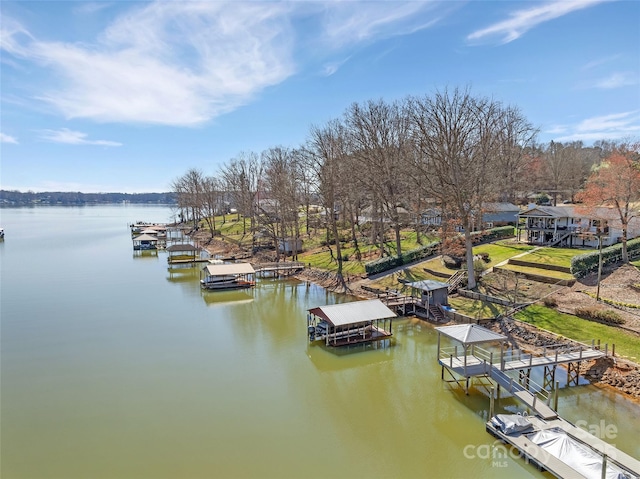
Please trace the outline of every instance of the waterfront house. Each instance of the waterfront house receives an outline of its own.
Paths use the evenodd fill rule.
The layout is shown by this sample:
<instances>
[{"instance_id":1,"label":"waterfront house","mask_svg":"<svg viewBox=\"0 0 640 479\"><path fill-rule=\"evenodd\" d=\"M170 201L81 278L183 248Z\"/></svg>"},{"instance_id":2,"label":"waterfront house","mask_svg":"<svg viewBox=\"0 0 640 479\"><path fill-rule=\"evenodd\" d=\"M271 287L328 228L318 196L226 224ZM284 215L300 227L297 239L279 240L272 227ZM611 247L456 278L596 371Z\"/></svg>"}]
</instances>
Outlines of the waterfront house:
<instances>
[{"instance_id":1,"label":"waterfront house","mask_svg":"<svg viewBox=\"0 0 640 479\"><path fill-rule=\"evenodd\" d=\"M620 241L622 237L622 226L617 213L613 208L605 207L598 207L587 213L586 209L573 206L574 205L550 206L531 205L528 209L518 215L517 236L518 241L524 241L531 244L550 246L581 247L596 248L599 244L599 236L602 241L602 246L609 246ZM640 236L640 218L633 218L628 225L627 238L631 239Z\"/></svg>"}]
</instances>

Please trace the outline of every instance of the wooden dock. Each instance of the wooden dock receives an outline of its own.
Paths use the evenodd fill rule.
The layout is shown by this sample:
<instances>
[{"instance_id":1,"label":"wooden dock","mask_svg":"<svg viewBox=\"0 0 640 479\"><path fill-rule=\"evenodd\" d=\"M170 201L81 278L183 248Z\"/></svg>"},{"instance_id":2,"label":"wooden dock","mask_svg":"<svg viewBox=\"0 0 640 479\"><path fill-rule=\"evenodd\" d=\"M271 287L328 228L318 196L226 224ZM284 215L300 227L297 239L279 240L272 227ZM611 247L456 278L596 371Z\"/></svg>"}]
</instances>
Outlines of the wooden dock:
<instances>
[{"instance_id":1,"label":"wooden dock","mask_svg":"<svg viewBox=\"0 0 640 479\"><path fill-rule=\"evenodd\" d=\"M446 370L455 383L465 382L465 393L469 390L469 380L476 377L486 377L497 384L498 394L502 387L531 411L531 416L524 416L531 427L525 431L506 434L493 418L486 424L487 431L505 443L518 450L529 462L561 479L586 479L610 477L607 473L616 477L640 478L640 462L611 445L566 421L550 406L551 394L545 387L535 384L530 378L531 368L545 367L545 381L553 386L557 396L557 384L555 380L555 368L561 364L567 364L570 377L572 369L577 374L580 362L604 357L608 352L606 346L604 351L592 345L576 343L572 346L554 350L550 353L545 349L541 355L523 354L519 351L504 351L506 337L477 325L453 325L438 328L438 361L442 368L442 379ZM440 348L441 334L457 342L455 347ZM479 344L500 342L500 353L481 348ZM508 376L507 371L519 371L519 379ZM492 386L490 413L493 417L494 391ZM576 452L565 453L567 447Z\"/></svg>"},{"instance_id":2,"label":"wooden dock","mask_svg":"<svg viewBox=\"0 0 640 479\"><path fill-rule=\"evenodd\" d=\"M263 277L268 276L288 276L301 271L305 268L305 263L299 262L275 262L271 263L254 264L254 268L257 276Z\"/></svg>"}]
</instances>

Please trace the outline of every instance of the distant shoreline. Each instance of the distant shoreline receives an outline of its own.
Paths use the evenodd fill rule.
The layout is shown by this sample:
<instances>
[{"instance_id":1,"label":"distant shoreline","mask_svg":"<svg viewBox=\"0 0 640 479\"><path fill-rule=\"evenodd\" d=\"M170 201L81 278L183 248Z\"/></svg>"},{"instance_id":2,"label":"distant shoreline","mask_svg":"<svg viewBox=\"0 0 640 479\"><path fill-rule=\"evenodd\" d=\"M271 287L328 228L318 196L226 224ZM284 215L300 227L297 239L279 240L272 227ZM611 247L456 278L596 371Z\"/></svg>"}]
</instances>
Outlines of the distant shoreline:
<instances>
[{"instance_id":1,"label":"distant shoreline","mask_svg":"<svg viewBox=\"0 0 640 479\"><path fill-rule=\"evenodd\" d=\"M0 207L43 206L78 206L128 204L139 205L172 206L176 205L175 196L173 192L155 193L92 193L70 192L25 192L0 190Z\"/></svg>"}]
</instances>

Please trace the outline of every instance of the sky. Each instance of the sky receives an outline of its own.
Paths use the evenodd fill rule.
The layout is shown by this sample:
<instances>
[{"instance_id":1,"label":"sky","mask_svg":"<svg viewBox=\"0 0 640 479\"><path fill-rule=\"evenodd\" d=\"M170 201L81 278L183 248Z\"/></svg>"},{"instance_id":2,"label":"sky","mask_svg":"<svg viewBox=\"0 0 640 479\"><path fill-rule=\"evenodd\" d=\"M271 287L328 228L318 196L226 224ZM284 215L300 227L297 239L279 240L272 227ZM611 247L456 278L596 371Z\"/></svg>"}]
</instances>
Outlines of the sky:
<instances>
[{"instance_id":1,"label":"sky","mask_svg":"<svg viewBox=\"0 0 640 479\"><path fill-rule=\"evenodd\" d=\"M376 100L394 101L458 88L516 107L539 130L538 143L581 141L587 146L598 140L634 140L640 138L640 2L634 0L486 1L258 1L25 1L0 0L0 189L24 191L169 192L171 182L193 167L213 176L234 157L279 146L295 148L305 144L311 128L341 117L350 104Z\"/></svg>"}]
</instances>

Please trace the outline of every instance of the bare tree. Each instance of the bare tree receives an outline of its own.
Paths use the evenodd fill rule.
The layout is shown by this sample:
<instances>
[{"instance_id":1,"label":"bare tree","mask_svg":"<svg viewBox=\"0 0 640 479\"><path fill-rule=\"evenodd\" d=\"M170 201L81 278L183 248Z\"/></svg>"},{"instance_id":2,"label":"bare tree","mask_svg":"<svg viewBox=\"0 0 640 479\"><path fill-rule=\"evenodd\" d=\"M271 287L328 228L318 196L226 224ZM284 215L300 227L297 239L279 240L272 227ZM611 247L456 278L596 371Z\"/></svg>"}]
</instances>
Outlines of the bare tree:
<instances>
[{"instance_id":1,"label":"bare tree","mask_svg":"<svg viewBox=\"0 0 640 479\"><path fill-rule=\"evenodd\" d=\"M499 149L504 110L499 103L485 98L475 98L467 91L455 89L454 91L437 92L433 97L416 98L411 101L411 118L413 122L415 143L420 153L419 161L416 167L422 172L428 192L454 212L464 230L468 283L469 288L474 288L476 284L473 260L471 231L475 212L481 211L482 202L495 191L497 176L495 165L496 153Z\"/></svg>"},{"instance_id":2,"label":"bare tree","mask_svg":"<svg viewBox=\"0 0 640 479\"><path fill-rule=\"evenodd\" d=\"M383 216L389 220L395 232L396 253L399 258L402 252L400 231L406 219L401 216L401 208L404 203L407 179L406 171L409 136L409 121L400 103L390 104L380 100L370 101L362 105L355 103L350 106L345 115L345 123L348 129L352 148L351 152L357 166L357 178L372 193L374 210L377 203Z\"/></svg>"},{"instance_id":3,"label":"bare tree","mask_svg":"<svg viewBox=\"0 0 640 479\"><path fill-rule=\"evenodd\" d=\"M338 224L338 219L335 213L337 205L341 204L344 198L344 183L343 178L349 173L346 167L348 154L346 143L346 132L343 124L335 119L322 128L315 126L311 128L308 146L310 166L317 176L318 192L326 211L326 218L328 229L335 240L336 250L335 259L337 263L336 286L344 291L348 290L343 274L343 261ZM330 240L327 245L331 251Z\"/></svg>"},{"instance_id":4,"label":"bare tree","mask_svg":"<svg viewBox=\"0 0 640 479\"><path fill-rule=\"evenodd\" d=\"M172 190L176 195L178 204L182 210L187 212L185 220L193 220L193 230L197 229L201 218L201 213L203 201L203 191L204 175L200 170L193 168L187 171L184 175L174 180L171 185Z\"/></svg>"},{"instance_id":5,"label":"bare tree","mask_svg":"<svg viewBox=\"0 0 640 479\"><path fill-rule=\"evenodd\" d=\"M285 246L291 243L294 259L297 255L297 245L300 239L299 218L299 207L301 203L301 169L299 163L300 157L293 150L282 147L274 147L262 153L264 168L264 184L267 195L268 209L266 204L258 204L261 223L270 231L278 252L277 256L279 259L279 245Z\"/></svg>"},{"instance_id":6,"label":"bare tree","mask_svg":"<svg viewBox=\"0 0 640 479\"><path fill-rule=\"evenodd\" d=\"M524 172L528 165L529 156L528 152L538 131L525 118L517 107L506 107L500 118L499 138L498 149L496 153L496 166L502 173L502 180L499 191L500 199L515 203L518 193L527 189L527 184Z\"/></svg>"},{"instance_id":7,"label":"bare tree","mask_svg":"<svg viewBox=\"0 0 640 479\"><path fill-rule=\"evenodd\" d=\"M250 219L250 226L251 232L254 232L255 218L255 211L254 209L259 180L262 175L262 166L259 156L252 152L250 153L241 153L238 157L231 160L229 164L222 168L222 176L230 193L234 204L238 211L238 214ZM246 234L246 221L243 219L243 234Z\"/></svg>"},{"instance_id":8,"label":"bare tree","mask_svg":"<svg viewBox=\"0 0 640 479\"><path fill-rule=\"evenodd\" d=\"M215 236L216 230L216 224L215 220L216 214L223 213L221 206L223 195L222 183L217 177L211 176L206 176L202 182L202 193L201 210L202 216L209 229L211 240Z\"/></svg>"}]
</instances>

